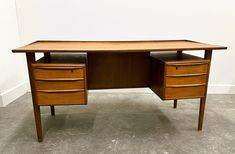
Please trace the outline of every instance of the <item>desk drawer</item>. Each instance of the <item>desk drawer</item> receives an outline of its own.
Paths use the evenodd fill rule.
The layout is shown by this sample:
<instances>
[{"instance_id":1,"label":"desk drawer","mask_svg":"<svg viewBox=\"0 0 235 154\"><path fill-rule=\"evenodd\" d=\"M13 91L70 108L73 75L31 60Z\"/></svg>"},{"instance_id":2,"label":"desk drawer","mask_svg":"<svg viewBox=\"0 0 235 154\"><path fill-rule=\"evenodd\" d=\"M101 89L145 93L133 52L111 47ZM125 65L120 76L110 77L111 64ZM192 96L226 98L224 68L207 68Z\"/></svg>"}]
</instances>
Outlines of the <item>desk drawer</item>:
<instances>
[{"instance_id":1,"label":"desk drawer","mask_svg":"<svg viewBox=\"0 0 235 154\"><path fill-rule=\"evenodd\" d=\"M166 79L165 84L166 82L166 87L170 86L179 85L185 85L200 84L205 84L207 81L207 74L203 74L205 75L196 75L190 76L192 75L188 76L168 76L164 79Z\"/></svg>"},{"instance_id":2,"label":"desk drawer","mask_svg":"<svg viewBox=\"0 0 235 154\"><path fill-rule=\"evenodd\" d=\"M76 64L78 65L72 64L32 64L33 68L34 78L37 79L55 79L60 78L64 79L71 78L83 78L84 76L84 69L85 65L81 64Z\"/></svg>"},{"instance_id":3,"label":"desk drawer","mask_svg":"<svg viewBox=\"0 0 235 154\"><path fill-rule=\"evenodd\" d=\"M175 64L166 64L166 76L176 75L191 74L207 73L208 71L208 64L206 63L184 63L186 64L181 63L177 64L177 63Z\"/></svg>"},{"instance_id":4,"label":"desk drawer","mask_svg":"<svg viewBox=\"0 0 235 154\"><path fill-rule=\"evenodd\" d=\"M205 85L201 85L199 86L195 86L179 87L171 87L165 88L165 99L178 99L189 98L204 97L205 87Z\"/></svg>"},{"instance_id":5,"label":"desk drawer","mask_svg":"<svg viewBox=\"0 0 235 154\"><path fill-rule=\"evenodd\" d=\"M35 81L35 86L36 90L66 90L81 89L85 89L85 83L84 79L78 80L74 79L76 80L60 80L62 81L54 80L55 81L51 80L47 80L49 81L43 80L39 80Z\"/></svg>"},{"instance_id":6,"label":"desk drawer","mask_svg":"<svg viewBox=\"0 0 235 154\"><path fill-rule=\"evenodd\" d=\"M37 91L36 94L38 105L80 105L87 104L86 101L86 94L84 90L72 90L64 91L66 90L60 91L55 91L57 90L52 91L48 90L49 91L43 90L41 91Z\"/></svg>"}]
</instances>

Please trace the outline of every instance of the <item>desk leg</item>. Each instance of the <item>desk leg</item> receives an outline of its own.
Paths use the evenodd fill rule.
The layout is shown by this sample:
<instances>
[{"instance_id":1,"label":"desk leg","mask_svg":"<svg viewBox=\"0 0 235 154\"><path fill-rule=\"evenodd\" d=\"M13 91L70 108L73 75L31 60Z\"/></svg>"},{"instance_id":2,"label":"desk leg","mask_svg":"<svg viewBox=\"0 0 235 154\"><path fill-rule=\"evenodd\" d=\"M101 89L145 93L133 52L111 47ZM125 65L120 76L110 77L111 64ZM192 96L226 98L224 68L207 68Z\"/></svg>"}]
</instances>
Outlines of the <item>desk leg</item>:
<instances>
[{"instance_id":1,"label":"desk leg","mask_svg":"<svg viewBox=\"0 0 235 154\"><path fill-rule=\"evenodd\" d=\"M54 116L55 116L55 107L54 106L50 106L51 110L51 115Z\"/></svg>"},{"instance_id":2,"label":"desk leg","mask_svg":"<svg viewBox=\"0 0 235 154\"><path fill-rule=\"evenodd\" d=\"M198 129L200 132L202 129L203 124L204 114L205 108L206 98L200 98L200 105L199 114Z\"/></svg>"},{"instance_id":3,"label":"desk leg","mask_svg":"<svg viewBox=\"0 0 235 154\"><path fill-rule=\"evenodd\" d=\"M182 57L183 51L182 50L178 50L176 54L177 54L177 59L181 59ZM173 108L177 108L177 99L175 99L174 102Z\"/></svg>"},{"instance_id":4,"label":"desk leg","mask_svg":"<svg viewBox=\"0 0 235 154\"><path fill-rule=\"evenodd\" d=\"M44 62L48 63L49 62L51 61L51 57L50 52L45 53L44 51ZM51 111L51 115L54 116L55 116L55 110L54 106L50 106Z\"/></svg>"},{"instance_id":5,"label":"desk leg","mask_svg":"<svg viewBox=\"0 0 235 154\"><path fill-rule=\"evenodd\" d=\"M36 126L38 141L38 142L42 142L43 141L42 132L41 117L40 110L40 106L36 105L32 106L34 107L34 113Z\"/></svg>"},{"instance_id":6,"label":"desk leg","mask_svg":"<svg viewBox=\"0 0 235 154\"><path fill-rule=\"evenodd\" d=\"M40 107L41 106L37 105L37 101L35 93L35 88L33 74L32 72L32 68L31 64L34 63L35 63L35 53L26 53L26 54L28 69L29 76L31 89L32 99L33 103L34 113L36 128L37 132L38 142L42 142L43 140L42 133L41 116L40 111Z\"/></svg>"},{"instance_id":7,"label":"desk leg","mask_svg":"<svg viewBox=\"0 0 235 154\"><path fill-rule=\"evenodd\" d=\"M199 114L198 127L198 131L201 131L202 130L204 115L206 100L207 94L208 82L209 78L210 66L212 55L212 50L205 50L204 60L205 59L210 60L210 61L208 69L207 81L206 86L205 93L203 98L200 98L200 105Z\"/></svg>"},{"instance_id":8,"label":"desk leg","mask_svg":"<svg viewBox=\"0 0 235 154\"><path fill-rule=\"evenodd\" d=\"M173 108L177 108L177 100L178 99L174 100L174 104Z\"/></svg>"}]
</instances>

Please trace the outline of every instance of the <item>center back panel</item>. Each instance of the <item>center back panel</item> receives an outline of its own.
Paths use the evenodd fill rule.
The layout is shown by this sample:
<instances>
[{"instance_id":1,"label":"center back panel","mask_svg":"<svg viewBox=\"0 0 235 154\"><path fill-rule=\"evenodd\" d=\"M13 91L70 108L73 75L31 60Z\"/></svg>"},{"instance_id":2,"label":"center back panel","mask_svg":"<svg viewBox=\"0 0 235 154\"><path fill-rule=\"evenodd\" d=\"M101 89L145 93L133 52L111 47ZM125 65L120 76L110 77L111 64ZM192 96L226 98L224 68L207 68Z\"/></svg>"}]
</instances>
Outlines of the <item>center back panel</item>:
<instances>
[{"instance_id":1,"label":"center back panel","mask_svg":"<svg viewBox=\"0 0 235 154\"><path fill-rule=\"evenodd\" d=\"M126 53L115 53L87 53L88 63L88 89L97 89L120 88L124 88L145 87L149 87L150 79L150 52L144 52L140 53L136 52Z\"/></svg>"}]
</instances>

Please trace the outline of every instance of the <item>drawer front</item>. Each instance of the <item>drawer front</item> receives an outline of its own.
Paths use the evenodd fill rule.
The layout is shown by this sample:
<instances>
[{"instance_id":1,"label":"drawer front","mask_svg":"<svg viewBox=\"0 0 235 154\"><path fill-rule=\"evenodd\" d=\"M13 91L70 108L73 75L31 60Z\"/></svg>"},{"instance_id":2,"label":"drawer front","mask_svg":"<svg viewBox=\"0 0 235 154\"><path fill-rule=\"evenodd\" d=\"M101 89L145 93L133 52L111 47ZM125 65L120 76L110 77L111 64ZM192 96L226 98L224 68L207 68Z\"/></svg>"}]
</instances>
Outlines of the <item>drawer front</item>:
<instances>
[{"instance_id":1,"label":"drawer front","mask_svg":"<svg viewBox=\"0 0 235 154\"><path fill-rule=\"evenodd\" d=\"M62 67L58 66L56 67L35 67L33 70L34 75L35 79L48 79L65 78L63 79L70 78L83 78L84 76L84 67Z\"/></svg>"},{"instance_id":2,"label":"drawer front","mask_svg":"<svg viewBox=\"0 0 235 154\"><path fill-rule=\"evenodd\" d=\"M169 88L165 88L165 99L177 99L190 98L203 97L205 92L205 86L194 86L190 87L179 87Z\"/></svg>"},{"instance_id":3,"label":"drawer front","mask_svg":"<svg viewBox=\"0 0 235 154\"><path fill-rule=\"evenodd\" d=\"M47 92L37 91L36 94L38 105L82 105L87 104L86 101L86 95L85 91L69 92Z\"/></svg>"},{"instance_id":4,"label":"drawer front","mask_svg":"<svg viewBox=\"0 0 235 154\"><path fill-rule=\"evenodd\" d=\"M36 90L66 90L81 89L85 89L85 82L84 80L66 81L43 81L37 80L39 81L35 81L35 86Z\"/></svg>"},{"instance_id":5,"label":"drawer front","mask_svg":"<svg viewBox=\"0 0 235 154\"><path fill-rule=\"evenodd\" d=\"M180 85L178 86L185 85L200 84L205 84L207 80L207 75L205 75L207 74L203 75L187 76L170 76L166 77L166 83L165 81L166 87L172 86L175 86Z\"/></svg>"},{"instance_id":6,"label":"drawer front","mask_svg":"<svg viewBox=\"0 0 235 154\"><path fill-rule=\"evenodd\" d=\"M208 71L208 65L207 63L203 63L201 64L174 64L166 65L166 74L167 76L171 75L175 75L192 74L198 74L207 73Z\"/></svg>"}]
</instances>

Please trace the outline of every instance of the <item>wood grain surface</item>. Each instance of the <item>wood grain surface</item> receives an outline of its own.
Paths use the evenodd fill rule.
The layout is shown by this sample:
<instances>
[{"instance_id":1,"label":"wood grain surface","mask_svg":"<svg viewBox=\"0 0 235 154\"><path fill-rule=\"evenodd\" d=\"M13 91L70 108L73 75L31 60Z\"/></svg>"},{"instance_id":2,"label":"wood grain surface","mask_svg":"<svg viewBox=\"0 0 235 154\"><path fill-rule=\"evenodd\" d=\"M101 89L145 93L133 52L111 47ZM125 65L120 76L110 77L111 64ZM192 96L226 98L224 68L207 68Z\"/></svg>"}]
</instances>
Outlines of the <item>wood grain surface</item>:
<instances>
[{"instance_id":1,"label":"wood grain surface","mask_svg":"<svg viewBox=\"0 0 235 154\"><path fill-rule=\"evenodd\" d=\"M88 56L88 89L96 89L119 88L125 88L144 87L148 87L149 85L150 71L150 53L89 53Z\"/></svg>"},{"instance_id":2,"label":"wood grain surface","mask_svg":"<svg viewBox=\"0 0 235 154\"><path fill-rule=\"evenodd\" d=\"M54 41L50 40L52 41L37 41L22 47L15 49L11 50L14 52L50 52L52 51L61 52L111 52L115 51L124 52L130 51L129 52L139 52L160 51L164 51L187 50L194 50L217 49L226 49L227 47L216 45L212 45L193 41L187 40L160 40L138 41Z\"/></svg>"}]
</instances>

